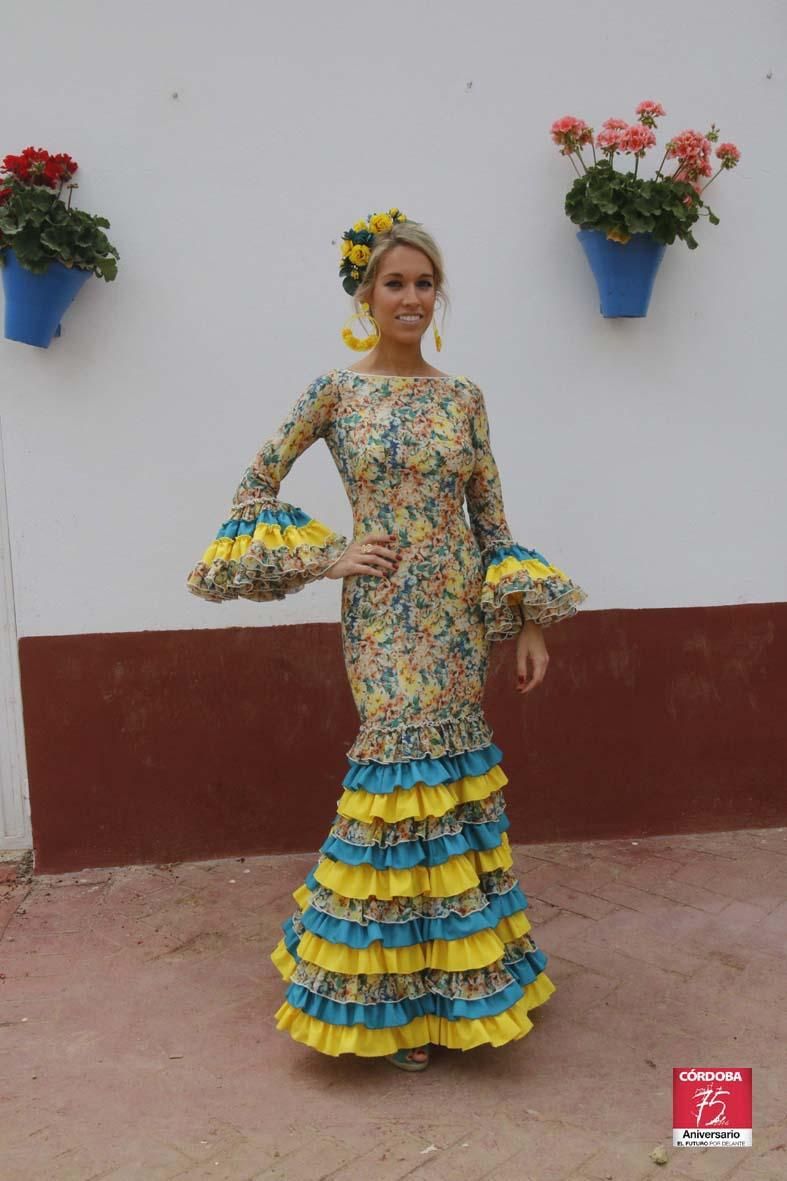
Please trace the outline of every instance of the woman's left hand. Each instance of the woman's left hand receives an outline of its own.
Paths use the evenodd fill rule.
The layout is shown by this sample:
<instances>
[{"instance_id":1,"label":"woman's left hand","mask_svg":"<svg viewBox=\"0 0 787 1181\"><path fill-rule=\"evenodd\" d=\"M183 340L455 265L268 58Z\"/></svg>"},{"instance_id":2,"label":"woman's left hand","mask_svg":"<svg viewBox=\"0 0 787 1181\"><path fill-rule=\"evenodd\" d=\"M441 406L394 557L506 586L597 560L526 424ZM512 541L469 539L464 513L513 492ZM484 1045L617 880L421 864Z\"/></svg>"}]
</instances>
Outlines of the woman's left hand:
<instances>
[{"instance_id":1,"label":"woman's left hand","mask_svg":"<svg viewBox=\"0 0 787 1181\"><path fill-rule=\"evenodd\" d=\"M518 634L516 659L517 669L517 692L526 693L541 684L546 674L549 658L541 628L531 621L526 621ZM532 663L532 674L528 682L528 657Z\"/></svg>"}]
</instances>

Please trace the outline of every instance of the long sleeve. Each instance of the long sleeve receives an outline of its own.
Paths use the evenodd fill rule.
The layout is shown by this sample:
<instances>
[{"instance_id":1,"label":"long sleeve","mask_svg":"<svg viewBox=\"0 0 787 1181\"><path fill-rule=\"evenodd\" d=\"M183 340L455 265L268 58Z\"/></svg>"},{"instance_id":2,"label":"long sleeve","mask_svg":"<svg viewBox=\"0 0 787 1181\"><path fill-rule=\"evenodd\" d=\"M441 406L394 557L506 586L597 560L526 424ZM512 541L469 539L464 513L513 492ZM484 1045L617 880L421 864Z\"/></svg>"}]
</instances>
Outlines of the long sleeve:
<instances>
[{"instance_id":1,"label":"long sleeve","mask_svg":"<svg viewBox=\"0 0 787 1181\"><path fill-rule=\"evenodd\" d=\"M531 620L542 628L576 614L577 608L587 597L586 592L536 550L523 547L514 541L506 520L498 468L491 449L489 425L483 394L475 385L470 419L475 459L474 468L465 488L469 520L480 551L484 568L484 580L481 597L488 639L502 640L519 632L525 621Z\"/></svg>"},{"instance_id":2,"label":"long sleeve","mask_svg":"<svg viewBox=\"0 0 787 1181\"><path fill-rule=\"evenodd\" d=\"M297 458L327 430L336 392L328 375L315 379L301 395L277 432L262 445L237 487L227 519L221 525L216 537L187 577L187 588L192 593L213 603L240 598L261 601L281 599L319 578L343 555L349 541L299 508L278 499L279 487Z\"/></svg>"}]
</instances>

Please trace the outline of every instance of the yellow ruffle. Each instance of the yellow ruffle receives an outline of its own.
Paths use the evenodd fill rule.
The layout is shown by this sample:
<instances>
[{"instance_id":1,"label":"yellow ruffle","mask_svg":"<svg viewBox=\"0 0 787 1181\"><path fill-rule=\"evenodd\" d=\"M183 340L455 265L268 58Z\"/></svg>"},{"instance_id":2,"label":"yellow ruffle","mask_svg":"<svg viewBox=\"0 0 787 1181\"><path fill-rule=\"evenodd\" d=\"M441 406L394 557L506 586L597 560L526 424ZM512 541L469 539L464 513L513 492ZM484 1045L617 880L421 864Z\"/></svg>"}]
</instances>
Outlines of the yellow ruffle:
<instances>
[{"instance_id":1,"label":"yellow ruffle","mask_svg":"<svg viewBox=\"0 0 787 1181\"><path fill-rule=\"evenodd\" d=\"M482 775L465 777L452 782L433 786L418 784L411 788L396 787L390 794L373 793L362 790L345 790L337 802L337 810L339 814L348 818L366 822L379 818L386 823L395 823L409 818L424 819L430 816L439 817L462 804L485 799L510 782L499 764Z\"/></svg>"},{"instance_id":2,"label":"yellow ruffle","mask_svg":"<svg viewBox=\"0 0 787 1181\"><path fill-rule=\"evenodd\" d=\"M505 955L505 942L512 942L530 929L530 923L523 911L502 920L495 928L485 930L454 940L434 940L402 947L386 948L378 941L363 949L356 949L324 939L307 930L301 938L297 951L301 959L330 971L353 975L364 974L407 974L432 969L454 972L480 969L495 963ZM286 982L297 964L286 948L282 938L270 956Z\"/></svg>"},{"instance_id":3,"label":"yellow ruffle","mask_svg":"<svg viewBox=\"0 0 787 1181\"><path fill-rule=\"evenodd\" d=\"M558 568L550 564L546 564L537 559L521 559L512 555L505 558L500 562L486 568L485 582L495 585L509 574L523 570L535 581L557 576L569 583L569 576Z\"/></svg>"},{"instance_id":4,"label":"yellow ruffle","mask_svg":"<svg viewBox=\"0 0 787 1181\"><path fill-rule=\"evenodd\" d=\"M543 971L525 990L523 997L503 1013L491 1017L450 1019L429 1015L417 1018L406 1025L376 1030L359 1025L348 1026L334 1025L314 1018L295 1008L285 1001L276 1012L277 1029L287 1032L297 1041L330 1056L351 1053L359 1056L376 1057L390 1054L401 1048L411 1048L429 1043L463 1051L485 1044L500 1046L525 1036L533 1027L527 1012L545 1002L556 989L551 981Z\"/></svg>"},{"instance_id":5,"label":"yellow ruffle","mask_svg":"<svg viewBox=\"0 0 787 1181\"><path fill-rule=\"evenodd\" d=\"M372 896L384 900L400 897L413 897L423 894L443 898L455 896L480 884L480 874L509 868L514 864L506 832L502 833L502 844L494 849L458 854L439 865L431 867L420 866L377 870L368 865L351 866L328 859L321 862L314 871L314 877L322 885L343 897L365 899Z\"/></svg>"},{"instance_id":6,"label":"yellow ruffle","mask_svg":"<svg viewBox=\"0 0 787 1181\"><path fill-rule=\"evenodd\" d=\"M269 956L285 981L289 981L297 966L296 961L287 949L283 938L281 938Z\"/></svg>"},{"instance_id":7,"label":"yellow ruffle","mask_svg":"<svg viewBox=\"0 0 787 1181\"><path fill-rule=\"evenodd\" d=\"M311 520L308 525L300 526L289 525L283 529L278 525L263 523L257 525L253 534L245 534L235 538L227 537L216 539L204 553L202 561L209 565L216 559L238 561L244 556L253 541L262 543L266 548L273 549L282 548L295 549L302 545L320 546L335 535L331 529L317 520Z\"/></svg>"}]
</instances>

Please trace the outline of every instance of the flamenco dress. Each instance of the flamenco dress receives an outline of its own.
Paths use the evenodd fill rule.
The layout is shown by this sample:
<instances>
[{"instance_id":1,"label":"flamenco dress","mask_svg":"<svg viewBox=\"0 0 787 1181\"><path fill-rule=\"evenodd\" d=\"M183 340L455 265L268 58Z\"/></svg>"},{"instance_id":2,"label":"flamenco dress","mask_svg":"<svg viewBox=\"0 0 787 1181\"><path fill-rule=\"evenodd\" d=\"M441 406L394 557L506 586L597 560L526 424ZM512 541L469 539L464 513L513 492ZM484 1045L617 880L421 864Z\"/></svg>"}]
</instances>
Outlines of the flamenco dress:
<instances>
[{"instance_id":1,"label":"flamenco dress","mask_svg":"<svg viewBox=\"0 0 787 1181\"><path fill-rule=\"evenodd\" d=\"M381 1056L428 1043L462 1050L517 1041L533 1027L527 1013L547 1000L556 987L544 971L548 959L533 940L525 895L513 870L503 790L508 780L481 705L491 644L515 635L528 619L544 628L574 615L587 594L540 553L515 543L507 525L482 391L467 376L384 376L334 369L311 381L275 434L263 444L238 486L227 518L186 582L190 591L211 603L241 598L260 602L283 598L321 576L342 556L350 541L300 508L278 499L280 485L297 457L320 437L329 448L352 506L354 538L390 532L399 560L391 576L355 575L343 578L341 612L342 653L360 722L330 828L313 867L293 895L297 908L282 924L283 936L270 955L287 985L276 1027L323 1054Z\"/></svg>"}]
</instances>

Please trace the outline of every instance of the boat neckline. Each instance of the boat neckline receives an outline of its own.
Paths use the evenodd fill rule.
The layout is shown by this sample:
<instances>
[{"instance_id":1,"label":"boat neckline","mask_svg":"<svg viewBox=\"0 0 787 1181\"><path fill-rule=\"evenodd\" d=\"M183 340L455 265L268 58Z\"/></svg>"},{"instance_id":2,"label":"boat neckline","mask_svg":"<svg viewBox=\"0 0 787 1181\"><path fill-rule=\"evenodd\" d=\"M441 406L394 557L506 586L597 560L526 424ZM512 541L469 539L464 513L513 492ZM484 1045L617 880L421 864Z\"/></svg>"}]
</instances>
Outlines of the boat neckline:
<instances>
[{"instance_id":1,"label":"boat neckline","mask_svg":"<svg viewBox=\"0 0 787 1181\"><path fill-rule=\"evenodd\" d=\"M436 375L432 374L416 375L382 374L365 373L360 371L336 367L333 372L352 374L354 376L384 378L395 380L459 380L461 375L454 375L446 374Z\"/></svg>"}]
</instances>

